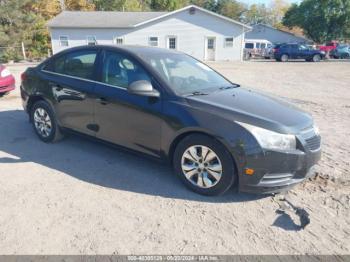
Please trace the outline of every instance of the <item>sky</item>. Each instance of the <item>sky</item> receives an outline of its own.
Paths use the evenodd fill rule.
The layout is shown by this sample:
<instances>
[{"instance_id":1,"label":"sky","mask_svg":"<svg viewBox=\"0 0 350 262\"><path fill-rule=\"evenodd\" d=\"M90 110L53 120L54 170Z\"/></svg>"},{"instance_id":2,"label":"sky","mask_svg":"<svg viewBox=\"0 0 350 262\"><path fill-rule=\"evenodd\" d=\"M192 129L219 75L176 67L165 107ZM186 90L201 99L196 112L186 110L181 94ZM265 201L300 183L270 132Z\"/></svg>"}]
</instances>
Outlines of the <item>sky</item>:
<instances>
[{"instance_id":1,"label":"sky","mask_svg":"<svg viewBox=\"0 0 350 262\"><path fill-rule=\"evenodd\" d=\"M266 5L270 4L271 0L240 0L240 2L243 2L250 5L251 4L266 4ZM298 3L301 1L299 0L288 0L289 2L294 3Z\"/></svg>"}]
</instances>

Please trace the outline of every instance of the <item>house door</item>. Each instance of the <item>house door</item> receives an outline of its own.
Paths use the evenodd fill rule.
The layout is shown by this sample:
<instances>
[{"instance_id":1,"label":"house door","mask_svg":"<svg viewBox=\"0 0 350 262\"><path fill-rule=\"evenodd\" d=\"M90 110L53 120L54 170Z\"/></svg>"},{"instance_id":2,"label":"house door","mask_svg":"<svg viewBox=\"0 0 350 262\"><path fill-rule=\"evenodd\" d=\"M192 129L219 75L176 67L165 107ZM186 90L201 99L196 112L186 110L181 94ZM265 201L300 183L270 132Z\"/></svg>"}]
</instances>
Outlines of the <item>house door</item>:
<instances>
[{"instance_id":1,"label":"house door","mask_svg":"<svg viewBox=\"0 0 350 262\"><path fill-rule=\"evenodd\" d=\"M216 40L215 37L208 37L206 41L206 53L207 55L206 60L213 61L215 60L215 50L216 42L215 44Z\"/></svg>"}]
</instances>

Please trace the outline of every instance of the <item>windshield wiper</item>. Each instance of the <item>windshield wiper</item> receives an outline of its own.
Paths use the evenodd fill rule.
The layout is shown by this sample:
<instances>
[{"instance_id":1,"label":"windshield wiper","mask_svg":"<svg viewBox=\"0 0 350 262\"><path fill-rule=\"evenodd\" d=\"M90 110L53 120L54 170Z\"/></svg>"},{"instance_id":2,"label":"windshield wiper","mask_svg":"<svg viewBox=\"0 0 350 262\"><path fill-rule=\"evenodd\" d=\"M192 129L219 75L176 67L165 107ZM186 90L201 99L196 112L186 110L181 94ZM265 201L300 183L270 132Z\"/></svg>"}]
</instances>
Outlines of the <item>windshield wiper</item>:
<instances>
[{"instance_id":1,"label":"windshield wiper","mask_svg":"<svg viewBox=\"0 0 350 262\"><path fill-rule=\"evenodd\" d=\"M234 84L227 86L223 86L218 89L223 90L234 88L240 87L240 85L238 84Z\"/></svg>"},{"instance_id":2,"label":"windshield wiper","mask_svg":"<svg viewBox=\"0 0 350 262\"><path fill-rule=\"evenodd\" d=\"M195 96L208 95L208 93L206 93L199 91L195 91L191 93L186 95L187 96Z\"/></svg>"}]
</instances>

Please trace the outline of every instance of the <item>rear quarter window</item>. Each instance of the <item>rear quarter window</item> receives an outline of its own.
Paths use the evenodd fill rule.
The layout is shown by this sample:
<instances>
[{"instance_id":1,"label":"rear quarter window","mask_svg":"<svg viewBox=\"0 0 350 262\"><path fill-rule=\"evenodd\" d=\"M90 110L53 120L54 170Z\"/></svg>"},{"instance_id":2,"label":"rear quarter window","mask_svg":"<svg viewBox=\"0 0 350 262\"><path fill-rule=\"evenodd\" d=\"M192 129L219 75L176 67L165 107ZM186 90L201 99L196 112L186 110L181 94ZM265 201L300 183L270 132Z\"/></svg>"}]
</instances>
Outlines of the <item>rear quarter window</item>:
<instances>
[{"instance_id":1,"label":"rear quarter window","mask_svg":"<svg viewBox=\"0 0 350 262\"><path fill-rule=\"evenodd\" d=\"M44 66L43 70L66 75L77 77L85 79L93 79L94 67L97 55L97 51L93 50L88 50L86 51L79 51L68 53L53 59L47 64Z\"/></svg>"}]
</instances>

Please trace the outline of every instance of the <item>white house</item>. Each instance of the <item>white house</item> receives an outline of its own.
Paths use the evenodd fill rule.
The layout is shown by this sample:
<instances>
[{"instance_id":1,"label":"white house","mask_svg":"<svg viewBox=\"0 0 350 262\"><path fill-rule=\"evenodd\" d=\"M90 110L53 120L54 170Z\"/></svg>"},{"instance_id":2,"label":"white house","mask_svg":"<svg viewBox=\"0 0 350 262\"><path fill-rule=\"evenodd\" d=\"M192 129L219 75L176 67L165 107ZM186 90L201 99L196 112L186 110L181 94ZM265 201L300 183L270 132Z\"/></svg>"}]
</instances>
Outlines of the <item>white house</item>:
<instances>
[{"instance_id":1,"label":"white house","mask_svg":"<svg viewBox=\"0 0 350 262\"><path fill-rule=\"evenodd\" d=\"M243 45L245 32L251 30L251 27L226 17L196 6L192 5L172 12L86 12L64 11L47 23L51 34L53 54L67 48L82 45L106 44L109 45L113 44L118 45L122 44L152 46L179 50L202 60L241 60L243 56Z\"/></svg>"}]
</instances>

